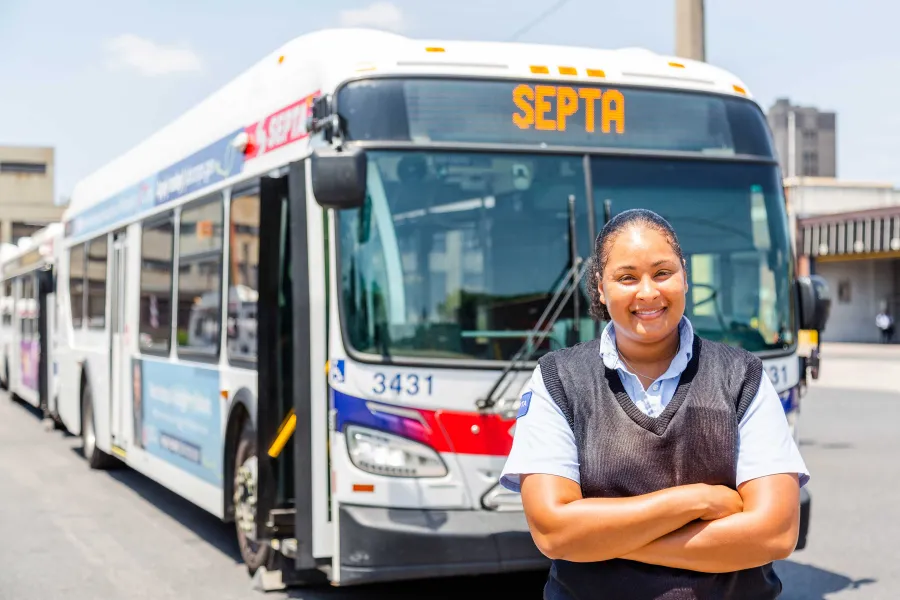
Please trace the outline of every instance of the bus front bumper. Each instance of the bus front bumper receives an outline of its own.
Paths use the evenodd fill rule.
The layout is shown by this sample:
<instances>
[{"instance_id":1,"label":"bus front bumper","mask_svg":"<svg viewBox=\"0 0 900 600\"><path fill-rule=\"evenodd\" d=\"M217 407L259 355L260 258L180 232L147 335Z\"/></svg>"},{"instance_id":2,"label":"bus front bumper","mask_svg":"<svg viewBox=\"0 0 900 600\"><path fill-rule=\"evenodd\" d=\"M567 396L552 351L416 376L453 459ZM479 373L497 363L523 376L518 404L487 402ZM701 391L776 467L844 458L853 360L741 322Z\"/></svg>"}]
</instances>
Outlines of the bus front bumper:
<instances>
[{"instance_id":1,"label":"bus front bumper","mask_svg":"<svg viewBox=\"0 0 900 600\"><path fill-rule=\"evenodd\" d=\"M548 569L551 562L534 545L523 511L497 512L473 510L393 509L342 504L339 510L340 544L340 565L339 586L388 581Z\"/></svg>"},{"instance_id":2,"label":"bus front bumper","mask_svg":"<svg viewBox=\"0 0 900 600\"><path fill-rule=\"evenodd\" d=\"M390 581L548 569L550 562L535 546L522 511L499 512L468 510L393 509L342 504L340 508L340 573L339 582L340 586ZM810 521L811 497L805 486L800 493L801 516L797 550L806 548Z\"/></svg>"}]
</instances>

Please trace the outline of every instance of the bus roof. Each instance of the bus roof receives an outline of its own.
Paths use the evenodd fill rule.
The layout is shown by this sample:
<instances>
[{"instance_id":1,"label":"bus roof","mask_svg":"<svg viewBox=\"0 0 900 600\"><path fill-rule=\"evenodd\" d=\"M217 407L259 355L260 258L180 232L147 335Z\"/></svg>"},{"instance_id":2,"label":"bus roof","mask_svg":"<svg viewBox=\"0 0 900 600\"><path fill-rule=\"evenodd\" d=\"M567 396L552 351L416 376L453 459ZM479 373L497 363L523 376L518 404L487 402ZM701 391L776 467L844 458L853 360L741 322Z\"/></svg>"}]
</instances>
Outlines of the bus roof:
<instances>
[{"instance_id":1,"label":"bus roof","mask_svg":"<svg viewBox=\"0 0 900 600\"><path fill-rule=\"evenodd\" d=\"M40 258L34 259L28 264L45 264L54 260L56 243L63 233L63 225L59 223L51 223L27 238L23 238L18 245L4 244L0 248L0 279L6 273L11 272L17 268L20 259L36 252Z\"/></svg>"},{"instance_id":2,"label":"bus roof","mask_svg":"<svg viewBox=\"0 0 900 600\"><path fill-rule=\"evenodd\" d=\"M118 204L124 217L233 177L246 177L303 156L305 136L305 112L316 94L329 93L347 79L386 74L484 77L518 79L549 79L695 90L751 97L745 85L733 74L705 63L661 55L639 48L609 50L536 44L412 39L391 33L361 29L332 29L306 34L284 44L158 132L76 184L64 221L89 213L105 212L100 221L114 221L116 217L108 212ZM282 123L282 135L273 146L271 133L256 150L235 150L232 143L243 132L252 140L263 124L267 130L274 118ZM284 123L293 117L303 131L283 131ZM224 168L209 168L211 156L226 164Z\"/></svg>"}]
</instances>

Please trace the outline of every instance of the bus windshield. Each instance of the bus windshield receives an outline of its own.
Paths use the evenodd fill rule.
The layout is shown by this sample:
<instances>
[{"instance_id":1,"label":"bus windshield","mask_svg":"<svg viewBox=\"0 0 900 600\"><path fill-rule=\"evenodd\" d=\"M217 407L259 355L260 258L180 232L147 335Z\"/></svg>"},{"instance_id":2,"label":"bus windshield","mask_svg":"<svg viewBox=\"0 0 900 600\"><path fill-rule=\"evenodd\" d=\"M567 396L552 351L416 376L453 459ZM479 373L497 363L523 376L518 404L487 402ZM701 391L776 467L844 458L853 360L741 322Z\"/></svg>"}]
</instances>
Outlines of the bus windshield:
<instances>
[{"instance_id":1,"label":"bus windshield","mask_svg":"<svg viewBox=\"0 0 900 600\"><path fill-rule=\"evenodd\" d=\"M595 214L588 215L583 155L386 150L369 152L368 196L363 208L341 211L338 221L342 321L345 341L357 352L386 357L509 361L522 345L572 264L568 201L574 197L578 253L585 258L590 253L589 216L600 230L607 200L613 214L635 206L652 209L668 219L676 230L685 253L690 285L686 310L700 335L755 351L784 350L793 346L793 316L790 299L790 251L777 168L774 164L729 161L595 156L589 161ZM582 283L578 309L571 299L536 355L594 337L596 331L587 313L588 302Z\"/></svg>"}]
</instances>

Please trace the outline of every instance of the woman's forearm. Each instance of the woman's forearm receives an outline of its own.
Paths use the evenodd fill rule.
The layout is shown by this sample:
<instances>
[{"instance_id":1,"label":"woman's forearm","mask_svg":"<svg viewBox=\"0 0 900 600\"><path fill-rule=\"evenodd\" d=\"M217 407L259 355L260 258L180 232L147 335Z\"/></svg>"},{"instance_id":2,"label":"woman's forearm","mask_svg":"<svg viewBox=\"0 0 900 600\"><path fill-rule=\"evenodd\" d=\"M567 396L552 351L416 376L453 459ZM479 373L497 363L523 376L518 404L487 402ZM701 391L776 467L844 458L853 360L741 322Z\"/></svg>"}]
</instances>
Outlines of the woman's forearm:
<instances>
[{"instance_id":1,"label":"woman's forearm","mask_svg":"<svg viewBox=\"0 0 900 600\"><path fill-rule=\"evenodd\" d=\"M797 475L785 473L758 478L742 484L739 489L744 501L744 511L719 519L701 523L692 523L622 557L646 563L711 573L736 571L759 566L788 557L795 548L799 531L799 488Z\"/></svg>"},{"instance_id":2,"label":"woman's forearm","mask_svg":"<svg viewBox=\"0 0 900 600\"><path fill-rule=\"evenodd\" d=\"M529 509L526 499L526 512L535 542L544 554L551 558L579 562L588 562L612 559L637 550L699 518L708 510L700 487L683 486L640 496L624 498L598 498L562 500L549 510Z\"/></svg>"},{"instance_id":3,"label":"woman's forearm","mask_svg":"<svg viewBox=\"0 0 900 600\"><path fill-rule=\"evenodd\" d=\"M795 546L797 539L797 529L775 527L761 515L750 512L742 512L714 521L691 523L654 541L643 547L620 557L645 563L708 573L732 572L756 567L789 557Z\"/></svg>"}]
</instances>

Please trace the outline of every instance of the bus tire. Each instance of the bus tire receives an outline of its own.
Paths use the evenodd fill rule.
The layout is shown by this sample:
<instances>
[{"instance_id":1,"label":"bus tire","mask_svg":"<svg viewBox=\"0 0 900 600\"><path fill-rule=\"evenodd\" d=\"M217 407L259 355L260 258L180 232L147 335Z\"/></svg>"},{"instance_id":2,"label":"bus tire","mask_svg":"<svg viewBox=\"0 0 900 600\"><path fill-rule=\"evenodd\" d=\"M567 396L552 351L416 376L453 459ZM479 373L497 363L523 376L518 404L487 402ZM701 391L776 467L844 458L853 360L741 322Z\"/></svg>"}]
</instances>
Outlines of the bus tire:
<instances>
[{"instance_id":1,"label":"bus tire","mask_svg":"<svg viewBox=\"0 0 900 600\"><path fill-rule=\"evenodd\" d=\"M100 470L105 470L110 468L114 465L115 461L114 457L104 452L97 447L96 440L96 433L92 394L91 386L86 380L82 393L82 425L81 429L82 445L82 452L91 469Z\"/></svg>"},{"instance_id":2,"label":"bus tire","mask_svg":"<svg viewBox=\"0 0 900 600\"><path fill-rule=\"evenodd\" d=\"M249 418L243 424L235 449L233 478L234 484L234 525L241 556L250 574L254 575L260 567L268 567L274 553L268 543L257 542L249 538L249 531L255 518L255 512L258 477L256 467L257 452L255 431Z\"/></svg>"}]
</instances>

